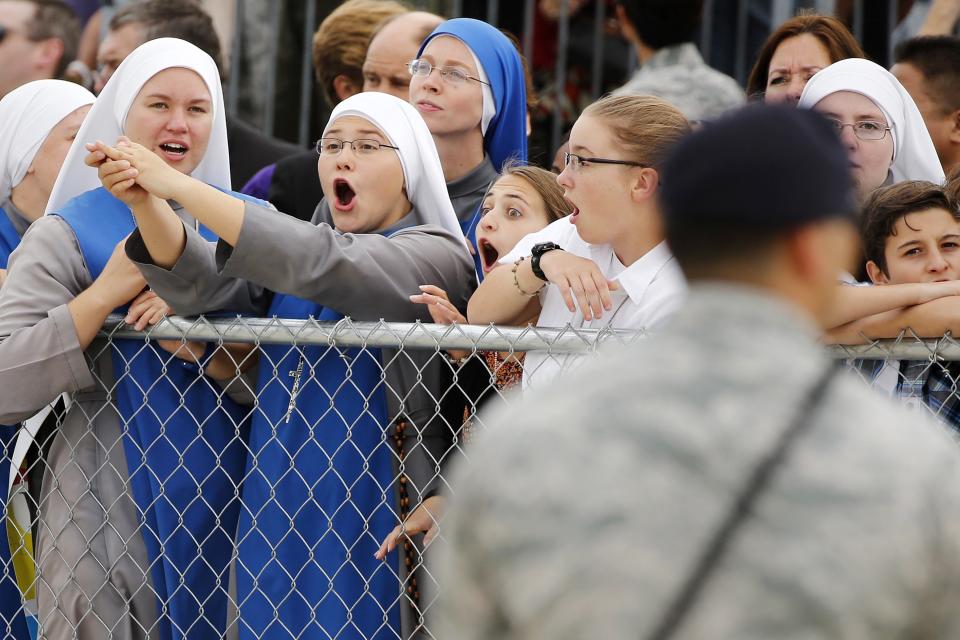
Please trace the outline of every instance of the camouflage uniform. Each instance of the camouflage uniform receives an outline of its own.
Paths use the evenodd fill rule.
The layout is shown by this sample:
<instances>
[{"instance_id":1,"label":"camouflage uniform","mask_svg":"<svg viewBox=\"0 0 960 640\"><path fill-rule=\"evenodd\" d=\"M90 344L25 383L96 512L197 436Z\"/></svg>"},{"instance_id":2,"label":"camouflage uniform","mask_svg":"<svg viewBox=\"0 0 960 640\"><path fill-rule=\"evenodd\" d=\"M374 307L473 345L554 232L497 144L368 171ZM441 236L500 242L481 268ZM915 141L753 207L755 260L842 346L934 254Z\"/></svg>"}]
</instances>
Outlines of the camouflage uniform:
<instances>
[{"instance_id":1,"label":"camouflage uniform","mask_svg":"<svg viewBox=\"0 0 960 640\"><path fill-rule=\"evenodd\" d=\"M620 95L651 95L661 97L674 105L691 121L709 120L716 118L725 112L743 105L745 101L745 93L734 79L712 68L705 63L696 46L691 42L660 49L641 67L627 83L613 93Z\"/></svg>"},{"instance_id":2,"label":"camouflage uniform","mask_svg":"<svg viewBox=\"0 0 960 640\"><path fill-rule=\"evenodd\" d=\"M799 412L810 389L832 363L817 342L817 331L786 304L744 286L694 285L687 304L663 333L591 365L492 417L465 466L455 474L452 507L443 526L435 637L462 640L644 638L665 610L744 485L746 477ZM812 639L960 638L960 476L960 453L945 431L875 394L842 371L810 413L812 421L795 443L739 530L675 639L799 640Z\"/></svg>"}]
</instances>

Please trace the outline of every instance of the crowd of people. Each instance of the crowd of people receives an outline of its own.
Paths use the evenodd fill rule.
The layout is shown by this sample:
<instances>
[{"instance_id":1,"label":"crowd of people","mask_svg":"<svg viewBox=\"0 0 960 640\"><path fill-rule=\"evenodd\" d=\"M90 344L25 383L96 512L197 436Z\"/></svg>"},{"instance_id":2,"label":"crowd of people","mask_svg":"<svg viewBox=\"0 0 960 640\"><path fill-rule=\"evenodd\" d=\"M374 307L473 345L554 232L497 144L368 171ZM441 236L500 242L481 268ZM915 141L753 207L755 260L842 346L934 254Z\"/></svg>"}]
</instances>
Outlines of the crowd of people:
<instances>
[{"instance_id":1,"label":"crowd of people","mask_svg":"<svg viewBox=\"0 0 960 640\"><path fill-rule=\"evenodd\" d=\"M58 0L0 0L0 426L0 477L10 544L0 546L0 629L13 638L403 637L486 638L673 637L832 637L949 638L960 626L950 602L958 584L956 445L947 435L960 428L959 367L939 360L850 362L872 389L830 368L817 340L848 344L912 333L935 338L958 329L960 288L960 37L915 37L898 45L890 71L872 61L839 19L805 12L780 24L760 50L746 89L706 65L692 40L703 6L700 0L620 0L615 13L642 66L622 88L583 109L548 169L527 164L533 95L529 69L515 38L480 20L436 16L390 0L347 0L323 21L313 43L317 78L332 112L312 150L272 139L226 113L220 45L211 18L195 0L139 0L113 13L98 49L100 72L89 88L62 79L80 36L69 7ZM118 312L137 330L178 314L643 331L643 343L616 358L527 353L115 339L100 334L107 317ZM942 425L926 424L881 396L934 413ZM11 485L28 501L24 524L8 495ZM68 399L44 422L30 419L62 396Z\"/></svg>"}]
</instances>

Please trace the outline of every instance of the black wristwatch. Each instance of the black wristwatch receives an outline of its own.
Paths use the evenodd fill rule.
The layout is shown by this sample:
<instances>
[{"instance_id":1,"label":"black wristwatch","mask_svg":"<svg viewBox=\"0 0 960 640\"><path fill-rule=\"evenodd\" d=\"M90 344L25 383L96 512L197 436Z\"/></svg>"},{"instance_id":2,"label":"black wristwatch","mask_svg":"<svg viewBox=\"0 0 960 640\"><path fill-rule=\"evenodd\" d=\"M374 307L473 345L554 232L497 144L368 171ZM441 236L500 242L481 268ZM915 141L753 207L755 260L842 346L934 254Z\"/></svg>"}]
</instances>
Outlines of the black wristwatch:
<instances>
[{"instance_id":1,"label":"black wristwatch","mask_svg":"<svg viewBox=\"0 0 960 640\"><path fill-rule=\"evenodd\" d=\"M544 281L548 280L540 267L540 262L541 258L544 254L554 250L563 250L560 246L552 242L545 242L534 245L531 252L531 265L532 273L538 278Z\"/></svg>"}]
</instances>

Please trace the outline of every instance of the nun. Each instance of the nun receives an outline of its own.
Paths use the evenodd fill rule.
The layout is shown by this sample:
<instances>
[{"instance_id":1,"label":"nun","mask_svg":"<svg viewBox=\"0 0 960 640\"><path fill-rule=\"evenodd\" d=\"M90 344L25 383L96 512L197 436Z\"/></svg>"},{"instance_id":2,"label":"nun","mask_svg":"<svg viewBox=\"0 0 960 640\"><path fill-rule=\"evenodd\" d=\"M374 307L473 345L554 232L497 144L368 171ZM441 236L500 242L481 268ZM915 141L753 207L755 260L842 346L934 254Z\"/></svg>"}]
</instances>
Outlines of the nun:
<instances>
[{"instance_id":1,"label":"nun","mask_svg":"<svg viewBox=\"0 0 960 640\"><path fill-rule=\"evenodd\" d=\"M55 181L68 150L95 98L89 91L77 84L59 80L38 80L19 87L0 100L0 269L6 269L10 255L17 246L30 224L43 215Z\"/></svg>"},{"instance_id":2,"label":"nun","mask_svg":"<svg viewBox=\"0 0 960 640\"><path fill-rule=\"evenodd\" d=\"M394 639L401 631L401 603L416 590L393 552L384 562L374 557L381 539L399 523L401 508L436 493L456 448L458 429L441 418L438 403L448 383L449 365L432 351L267 345L261 347L256 413L253 417L238 539L238 590L241 638L352 637ZM463 309L477 282L462 231L448 196L437 152L423 119L411 105L389 94L370 92L349 97L335 108L318 144L318 172L332 223L311 224L235 198L171 170L137 145L124 144L100 149L112 159L100 165L101 180L111 189L142 188L156 196L142 207L133 207L139 228L127 242L127 254L141 268L151 286L181 314L211 311L211 299L259 315L334 321L347 317L361 321L430 322L426 309L409 301L423 281L446 287L452 303ZM168 199L180 202L220 238L215 248L170 214ZM398 423L403 453L397 455L393 427Z\"/></svg>"},{"instance_id":3,"label":"nun","mask_svg":"<svg viewBox=\"0 0 960 640\"><path fill-rule=\"evenodd\" d=\"M525 73L521 57L513 43L495 27L475 19L457 18L442 23L422 43L416 59L408 65L411 74L410 101L423 117L436 142L449 194L464 232L475 246L475 231L480 218L479 209L486 192L506 162L513 160L525 165L527 158L527 103ZM478 277L483 278L478 255L475 259Z\"/></svg>"},{"instance_id":4,"label":"nun","mask_svg":"<svg viewBox=\"0 0 960 640\"><path fill-rule=\"evenodd\" d=\"M0 423L24 419L63 392L73 394L73 402L52 443L43 484L37 552L39 621L46 637L199 638L222 637L226 631L229 571L239 507L238 488L246 457L244 411L193 366L142 340L103 340L96 336L109 313L121 311L146 287L142 276L124 254L121 243L134 227L130 206L146 192L132 193L122 202L101 187L96 170L85 165L84 141L130 136L172 167L226 191L230 186L223 99L217 69L211 58L193 45L176 39L156 39L141 46L125 59L93 106L68 153L42 218L32 224L11 259L7 280L0 295ZM176 214L193 228L196 219L178 205Z\"/></svg>"},{"instance_id":5,"label":"nun","mask_svg":"<svg viewBox=\"0 0 960 640\"><path fill-rule=\"evenodd\" d=\"M30 224L42 216L58 173L70 146L95 97L87 90L76 84L59 80L38 80L19 87L0 99L0 287L3 282L10 255L17 247ZM32 575L14 576L10 570L0 577L0 620L8 623L12 637L18 640L29 638L23 598L34 591ZM13 510L8 504L8 479L18 427L0 425L0 499L8 508L0 513L12 514ZM33 553L29 537L11 537L12 545L8 545L7 525L0 528L0 567L19 567L11 563L13 554L23 551L32 559ZM10 531L30 530L29 522L20 522Z\"/></svg>"},{"instance_id":6,"label":"nun","mask_svg":"<svg viewBox=\"0 0 960 640\"><path fill-rule=\"evenodd\" d=\"M921 114L909 93L889 71L866 59L852 58L839 61L817 72L807 83L797 106L817 111L833 121L847 151L861 203L878 187L908 180L924 180L939 184L944 182L944 173L932 141Z\"/></svg>"}]
</instances>

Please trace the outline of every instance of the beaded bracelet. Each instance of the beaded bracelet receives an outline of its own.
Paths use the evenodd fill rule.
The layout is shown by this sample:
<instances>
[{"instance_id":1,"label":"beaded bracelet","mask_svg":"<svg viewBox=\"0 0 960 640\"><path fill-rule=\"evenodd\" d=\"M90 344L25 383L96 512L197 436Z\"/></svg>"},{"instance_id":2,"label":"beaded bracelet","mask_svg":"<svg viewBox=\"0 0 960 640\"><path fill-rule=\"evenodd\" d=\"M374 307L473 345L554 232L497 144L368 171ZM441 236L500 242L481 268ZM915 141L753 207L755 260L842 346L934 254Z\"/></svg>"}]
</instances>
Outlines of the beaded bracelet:
<instances>
[{"instance_id":1,"label":"beaded bracelet","mask_svg":"<svg viewBox=\"0 0 960 640\"><path fill-rule=\"evenodd\" d=\"M536 290L532 293L524 290L520 285L518 278L518 269L520 265L526 258L525 255L514 262L512 267L513 281L516 288L521 294L527 297L531 297L536 296L547 283L545 282Z\"/></svg>"}]
</instances>

